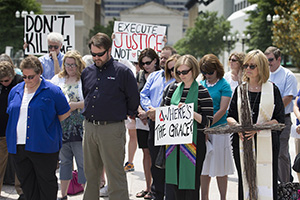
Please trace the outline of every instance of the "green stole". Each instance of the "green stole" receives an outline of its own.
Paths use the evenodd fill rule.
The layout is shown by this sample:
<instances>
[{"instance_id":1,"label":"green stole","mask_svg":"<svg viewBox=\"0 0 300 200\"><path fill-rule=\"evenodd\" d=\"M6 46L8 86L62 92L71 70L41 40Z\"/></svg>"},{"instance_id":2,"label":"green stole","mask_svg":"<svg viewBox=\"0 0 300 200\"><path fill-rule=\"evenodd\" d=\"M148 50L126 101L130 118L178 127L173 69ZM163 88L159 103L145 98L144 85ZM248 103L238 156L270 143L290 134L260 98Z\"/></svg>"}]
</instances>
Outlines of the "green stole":
<instances>
[{"instance_id":1,"label":"green stole","mask_svg":"<svg viewBox=\"0 0 300 200\"><path fill-rule=\"evenodd\" d=\"M178 189L195 189L196 164L196 155L197 133L197 123L194 119L193 126L193 143L189 144L171 145L166 145L166 183L171 184L178 185ZM186 104L190 103L194 103L194 111L198 113L198 92L199 88L198 83L194 80L189 90L187 97L185 101ZM184 86L184 83L179 83L178 87L177 87L172 96L171 101L171 105L178 105L180 102ZM180 147L179 156L179 172L178 174L177 157L178 159L177 152L177 148Z\"/></svg>"}]
</instances>

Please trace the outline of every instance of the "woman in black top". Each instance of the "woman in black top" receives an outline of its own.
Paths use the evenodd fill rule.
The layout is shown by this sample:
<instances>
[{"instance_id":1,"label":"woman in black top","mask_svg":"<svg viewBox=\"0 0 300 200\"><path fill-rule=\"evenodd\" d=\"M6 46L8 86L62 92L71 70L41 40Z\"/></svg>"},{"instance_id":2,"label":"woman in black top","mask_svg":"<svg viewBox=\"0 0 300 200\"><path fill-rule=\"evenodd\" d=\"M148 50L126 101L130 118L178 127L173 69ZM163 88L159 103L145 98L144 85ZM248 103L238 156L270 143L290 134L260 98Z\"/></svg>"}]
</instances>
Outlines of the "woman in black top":
<instances>
[{"instance_id":1,"label":"woman in black top","mask_svg":"<svg viewBox=\"0 0 300 200\"><path fill-rule=\"evenodd\" d=\"M242 118L241 117L241 85L246 84L246 94L248 95L250 108L251 119L253 124L269 124L284 123L284 107L279 90L276 85L268 81L269 77L269 70L268 61L265 55L259 50L253 50L246 55L243 66L244 73L243 78L243 83L235 89L235 91L231 101L227 120L229 125L235 125L241 123ZM266 130L262 131L246 131L244 136L242 133L235 133L233 136L233 154L238 174L239 190L238 192L239 200L248 199L244 194L248 194L249 188L245 186L245 181L249 183L247 173L241 173L251 171L246 168L250 166L244 163L249 159L244 159L240 152L243 152L243 140L253 140L255 151L252 152L255 163L250 162L248 163L256 165L256 175L254 179L258 189L254 198L255 199L277 199L277 181L278 165L279 139L280 131L274 131ZM273 187L273 189L268 189Z\"/></svg>"},{"instance_id":2,"label":"woman in black top","mask_svg":"<svg viewBox=\"0 0 300 200\"><path fill-rule=\"evenodd\" d=\"M10 91L14 86L23 81L23 80L21 75L15 74L14 67L11 62L5 61L1 61L0 64L0 100L1 104L0 109L0 194L2 188L3 180L8 160L8 154L5 134L7 122L8 120L8 114L6 113L8 96ZM19 181L15 179L15 186L19 194L22 195L23 193L21 189L18 185L19 185ZM14 173L12 177L16 177Z\"/></svg>"}]
</instances>

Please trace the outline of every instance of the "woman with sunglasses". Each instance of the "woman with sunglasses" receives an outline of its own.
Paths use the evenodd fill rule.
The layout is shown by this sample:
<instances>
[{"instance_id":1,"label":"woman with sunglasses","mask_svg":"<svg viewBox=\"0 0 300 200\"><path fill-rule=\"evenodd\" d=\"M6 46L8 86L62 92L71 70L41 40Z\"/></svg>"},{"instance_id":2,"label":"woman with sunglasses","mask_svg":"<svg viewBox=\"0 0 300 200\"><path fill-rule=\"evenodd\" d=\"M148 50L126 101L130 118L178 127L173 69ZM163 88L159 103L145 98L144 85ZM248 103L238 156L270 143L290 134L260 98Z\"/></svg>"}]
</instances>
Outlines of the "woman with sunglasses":
<instances>
[{"instance_id":1,"label":"woman with sunglasses","mask_svg":"<svg viewBox=\"0 0 300 200\"><path fill-rule=\"evenodd\" d=\"M243 52L234 52L229 56L229 60L228 62L230 69L230 71L226 72L224 76L224 77L230 85L232 90L232 91L241 83L242 75L242 71L243 71L242 67L245 55Z\"/></svg>"},{"instance_id":2,"label":"woman with sunglasses","mask_svg":"<svg viewBox=\"0 0 300 200\"><path fill-rule=\"evenodd\" d=\"M85 67L85 64L79 52L73 50L67 52L64 57L62 71L51 79L52 83L60 87L67 99L69 103L71 113L69 117L63 121L61 123L63 134L62 140L63 142L62 147L59 153L60 163L60 171L61 189L61 193L62 197L57 199L67 199L67 194L69 183L72 178L73 160L74 156L76 160L76 164L78 171L78 182L83 188L86 181L83 170L83 152L82 147L83 125L84 116L80 113L84 106L84 100L82 92L81 78L80 80L81 73Z\"/></svg>"},{"instance_id":3,"label":"woman with sunglasses","mask_svg":"<svg viewBox=\"0 0 300 200\"><path fill-rule=\"evenodd\" d=\"M207 142L206 140L207 150L206 155L201 175L201 192L202 200L209 200L209 186L211 177L216 177L220 195L220 200L224 200L226 199L228 175L234 173L233 160L231 151L230 134L209 134L206 136ZM227 119L227 109L231 98L232 92L229 83L223 78L224 74L224 70L223 66L215 55L211 54L207 54L201 59L199 63L201 71L203 75L203 79L200 83L207 88L213 100L214 113L212 126L227 124L226 117Z\"/></svg>"},{"instance_id":4,"label":"woman with sunglasses","mask_svg":"<svg viewBox=\"0 0 300 200\"><path fill-rule=\"evenodd\" d=\"M264 131L246 131L244 136L241 132L233 135L233 150L235 162L237 164L238 176L238 200L248 199L249 188L247 187L245 173L247 171L247 165L244 166L244 161L241 152L243 152L243 140L252 140L254 145L252 150L256 166L256 180L258 191L256 199L260 200L277 199L277 185L279 142L280 131L262 130ZM284 123L284 107L279 89L276 85L269 81L269 65L266 56L259 50L252 50L245 57L243 66L244 70L243 77L243 85L245 83L249 101L252 124L269 124ZM242 112L241 107L241 85L235 89L230 106L227 120L229 125L236 125L240 123L241 116Z\"/></svg>"},{"instance_id":5,"label":"woman with sunglasses","mask_svg":"<svg viewBox=\"0 0 300 200\"><path fill-rule=\"evenodd\" d=\"M9 93L14 86L23 81L22 76L15 73L13 64L7 61L1 61L0 64L0 100L1 104L0 109L0 194L2 188L4 177L6 170L7 166L14 168L13 165L9 165L8 159L7 144L5 134L7 124L9 115L6 112L8 102L7 101ZM13 172L12 177L14 177L15 185L16 190L20 196L23 195L24 197L19 181L15 175L14 169ZM20 199L24 199L21 196ZM11 60L9 56L8 58Z\"/></svg>"},{"instance_id":6,"label":"woman with sunglasses","mask_svg":"<svg viewBox=\"0 0 300 200\"><path fill-rule=\"evenodd\" d=\"M142 127L137 127L136 132L137 130L137 139L139 147L143 152L143 164L144 172L146 183L146 189L139 192L136 195L137 198L152 199L151 186L152 181L151 168L151 158L147 143L149 134L149 129L146 128L142 129ZM145 84L148 77L152 72L160 70L159 61L159 57L154 50L150 48L145 48L141 53L138 59L138 64L141 70L137 75L137 81L139 92L142 90ZM138 111L138 120L142 122L147 128L148 122L147 113L143 110L141 106L139 106ZM132 162L133 158L133 154L129 159L129 163L133 166ZM136 149L136 142L135 146ZM135 140L136 141L136 137ZM130 150L130 146L129 149Z\"/></svg>"},{"instance_id":7,"label":"woman with sunglasses","mask_svg":"<svg viewBox=\"0 0 300 200\"><path fill-rule=\"evenodd\" d=\"M181 81L180 83L171 83L167 92L164 106L168 106L172 104L180 107L185 103L194 103L194 109L193 116L194 114L193 133L193 143L189 144L171 145L167 145L166 148L167 153L166 160L166 200L194 200L199 199L200 179L201 172L206 150L205 143L205 136L203 132L203 129L210 126L213 117L213 105L212 100L206 88L197 83L196 79L200 72L197 60L192 55L184 55L178 59L174 66L175 78ZM188 154L187 155L185 150L187 150ZM194 156L189 156L191 154Z\"/></svg>"},{"instance_id":8,"label":"woman with sunglasses","mask_svg":"<svg viewBox=\"0 0 300 200\"><path fill-rule=\"evenodd\" d=\"M67 118L71 114L69 113L70 107L65 96L59 87L47 81L41 76L43 69L41 62L34 56L27 56L21 63L21 69L23 73L23 79L24 81L15 86L11 91L8 97L8 105L7 112L9 116L6 132L8 151L12 156L16 165L16 172L21 184L26 199L35 200L55 200L57 197L58 186L57 179L55 174L59 152L62 142L62 131L60 122Z\"/></svg>"}]
</instances>

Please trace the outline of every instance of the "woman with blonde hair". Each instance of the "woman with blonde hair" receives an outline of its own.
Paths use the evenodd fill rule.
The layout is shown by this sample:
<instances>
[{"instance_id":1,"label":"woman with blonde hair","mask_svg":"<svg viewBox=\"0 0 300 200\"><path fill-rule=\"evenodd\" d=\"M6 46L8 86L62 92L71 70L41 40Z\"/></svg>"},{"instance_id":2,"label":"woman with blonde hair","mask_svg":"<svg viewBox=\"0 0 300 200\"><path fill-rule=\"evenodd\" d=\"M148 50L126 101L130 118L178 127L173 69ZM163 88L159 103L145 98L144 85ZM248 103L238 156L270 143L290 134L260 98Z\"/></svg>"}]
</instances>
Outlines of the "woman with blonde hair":
<instances>
[{"instance_id":1,"label":"woman with blonde hair","mask_svg":"<svg viewBox=\"0 0 300 200\"><path fill-rule=\"evenodd\" d=\"M51 79L51 82L60 87L65 95L69 103L71 110L71 115L61 123L63 132L63 144L59 154L60 160L60 169L61 191L62 197L58 199L67 199L67 192L70 181L72 179L73 159L73 155L75 158L78 170L78 181L83 187L86 181L83 170L83 155L82 146L83 126L82 126L84 118L81 113L84 106L84 101L82 91L81 78L80 80L81 73L85 67L85 64L79 52L73 50L67 52L64 56L63 60L63 64L62 71Z\"/></svg>"},{"instance_id":2,"label":"woman with blonde hair","mask_svg":"<svg viewBox=\"0 0 300 200\"><path fill-rule=\"evenodd\" d=\"M277 177L278 171L278 164L279 142L280 131L263 130L259 131L245 131L245 133L235 133L233 136L233 152L238 174L238 200L248 199L251 193L248 185L251 185L250 178L252 178L256 187L254 187L254 195L253 199L264 200L273 199L277 199L277 187L278 181ZM284 123L284 107L279 89L276 85L269 81L269 65L266 56L259 50L251 50L246 56L244 60L243 67L244 72L243 77L243 83L235 89L235 91L231 101L227 120L229 125L236 125L241 123L242 118L241 101L242 103L241 91L242 85L245 86L248 98L251 121L255 124L271 124ZM252 140L253 148L248 149L252 153L255 163L253 163L247 159L244 159L244 140ZM255 171L256 176L247 172L250 172L249 165L254 164L256 172Z\"/></svg>"},{"instance_id":3,"label":"woman with blonde hair","mask_svg":"<svg viewBox=\"0 0 300 200\"><path fill-rule=\"evenodd\" d=\"M164 106L177 105L180 107L184 104L193 103L194 107L193 116L194 116L193 127L193 142L189 144L167 145L166 148L166 167L165 171L166 175L166 200L188 200L192 199L194 200L199 199L200 179L201 172L206 150L205 143L205 136L203 132L205 127L209 127L212 121L213 109L213 103L207 89L200 84L197 83L196 79L200 72L197 60L191 55L184 55L178 59L174 66L175 78L181 82L179 84L171 83L166 95L164 102Z\"/></svg>"},{"instance_id":4,"label":"woman with blonde hair","mask_svg":"<svg viewBox=\"0 0 300 200\"><path fill-rule=\"evenodd\" d=\"M230 71L226 72L224 76L224 77L230 85L232 90L232 91L241 83L242 77L242 71L243 71L242 67L245 56L246 55L242 52L233 52L229 57L228 63L230 68Z\"/></svg>"}]
</instances>

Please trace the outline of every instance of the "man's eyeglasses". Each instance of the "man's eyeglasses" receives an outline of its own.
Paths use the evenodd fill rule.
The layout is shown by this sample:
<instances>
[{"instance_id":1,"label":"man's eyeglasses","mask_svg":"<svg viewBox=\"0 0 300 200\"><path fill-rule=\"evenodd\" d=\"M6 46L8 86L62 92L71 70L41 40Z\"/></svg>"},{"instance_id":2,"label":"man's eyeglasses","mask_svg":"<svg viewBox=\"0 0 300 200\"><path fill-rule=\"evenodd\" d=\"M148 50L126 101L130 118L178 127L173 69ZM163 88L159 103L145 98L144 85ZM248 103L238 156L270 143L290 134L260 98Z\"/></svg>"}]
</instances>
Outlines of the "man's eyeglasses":
<instances>
[{"instance_id":1,"label":"man's eyeglasses","mask_svg":"<svg viewBox=\"0 0 300 200\"><path fill-rule=\"evenodd\" d=\"M52 49L53 48L57 50L59 47L60 46L54 45L48 45L48 49Z\"/></svg>"},{"instance_id":2,"label":"man's eyeglasses","mask_svg":"<svg viewBox=\"0 0 300 200\"><path fill-rule=\"evenodd\" d=\"M78 66L74 63L70 64L68 63L64 63L64 66L67 68L73 68Z\"/></svg>"},{"instance_id":3,"label":"man's eyeglasses","mask_svg":"<svg viewBox=\"0 0 300 200\"><path fill-rule=\"evenodd\" d=\"M29 76L23 75L22 78L25 79L31 80L37 75L27 75Z\"/></svg>"},{"instance_id":4,"label":"man's eyeglasses","mask_svg":"<svg viewBox=\"0 0 300 200\"><path fill-rule=\"evenodd\" d=\"M187 70L179 71L177 69L176 74L178 75L182 75L180 74L184 75L188 74L191 70L191 68Z\"/></svg>"},{"instance_id":5,"label":"man's eyeglasses","mask_svg":"<svg viewBox=\"0 0 300 200\"><path fill-rule=\"evenodd\" d=\"M93 53L92 51L90 52L93 57L97 57L95 56L102 57L107 51L106 49L104 52L98 53Z\"/></svg>"},{"instance_id":6,"label":"man's eyeglasses","mask_svg":"<svg viewBox=\"0 0 300 200\"><path fill-rule=\"evenodd\" d=\"M250 64L244 64L243 67L245 69L249 68L248 67L252 70L256 68L258 66L254 64L248 65Z\"/></svg>"},{"instance_id":7,"label":"man's eyeglasses","mask_svg":"<svg viewBox=\"0 0 300 200\"><path fill-rule=\"evenodd\" d=\"M174 66L170 69L168 70L172 72L174 71Z\"/></svg>"},{"instance_id":8,"label":"man's eyeglasses","mask_svg":"<svg viewBox=\"0 0 300 200\"><path fill-rule=\"evenodd\" d=\"M6 83L10 81L9 79L5 80L0 80L0 83L4 83L2 82Z\"/></svg>"},{"instance_id":9,"label":"man's eyeglasses","mask_svg":"<svg viewBox=\"0 0 300 200\"><path fill-rule=\"evenodd\" d=\"M151 64L153 60L145 62L141 62L141 64L143 67L146 63L146 65L150 65Z\"/></svg>"},{"instance_id":10,"label":"man's eyeglasses","mask_svg":"<svg viewBox=\"0 0 300 200\"><path fill-rule=\"evenodd\" d=\"M201 73L205 76L206 75L213 75L214 73L214 71L210 72L206 72L202 71Z\"/></svg>"},{"instance_id":11,"label":"man's eyeglasses","mask_svg":"<svg viewBox=\"0 0 300 200\"><path fill-rule=\"evenodd\" d=\"M274 58L268 58L269 63L270 62L274 61Z\"/></svg>"},{"instance_id":12,"label":"man's eyeglasses","mask_svg":"<svg viewBox=\"0 0 300 200\"><path fill-rule=\"evenodd\" d=\"M229 59L229 62L237 62L239 60L233 59Z\"/></svg>"}]
</instances>

